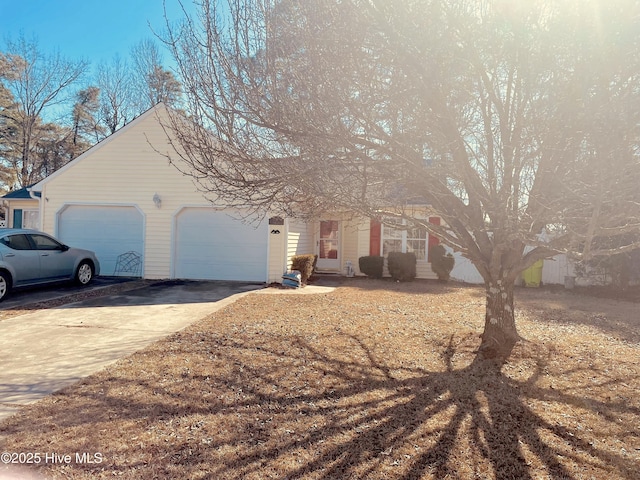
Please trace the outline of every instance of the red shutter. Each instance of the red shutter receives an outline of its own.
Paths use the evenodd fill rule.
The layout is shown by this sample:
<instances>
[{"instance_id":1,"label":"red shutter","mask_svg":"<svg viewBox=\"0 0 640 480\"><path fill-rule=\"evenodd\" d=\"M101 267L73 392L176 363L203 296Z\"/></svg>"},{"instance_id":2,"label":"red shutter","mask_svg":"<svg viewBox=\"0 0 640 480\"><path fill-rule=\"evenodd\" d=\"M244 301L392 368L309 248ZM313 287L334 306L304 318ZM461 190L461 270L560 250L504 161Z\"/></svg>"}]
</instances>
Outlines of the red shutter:
<instances>
[{"instance_id":1,"label":"red shutter","mask_svg":"<svg viewBox=\"0 0 640 480\"><path fill-rule=\"evenodd\" d=\"M370 250L369 254L372 256L380 256L381 234L381 223L373 220L370 220Z\"/></svg>"},{"instance_id":2,"label":"red shutter","mask_svg":"<svg viewBox=\"0 0 640 480\"><path fill-rule=\"evenodd\" d=\"M439 244L440 243L440 239L434 235L430 233L428 235L428 250L429 250L434 246ZM429 217L428 222L435 225L440 225L440 217ZM428 262L430 262L429 253L428 254Z\"/></svg>"}]
</instances>

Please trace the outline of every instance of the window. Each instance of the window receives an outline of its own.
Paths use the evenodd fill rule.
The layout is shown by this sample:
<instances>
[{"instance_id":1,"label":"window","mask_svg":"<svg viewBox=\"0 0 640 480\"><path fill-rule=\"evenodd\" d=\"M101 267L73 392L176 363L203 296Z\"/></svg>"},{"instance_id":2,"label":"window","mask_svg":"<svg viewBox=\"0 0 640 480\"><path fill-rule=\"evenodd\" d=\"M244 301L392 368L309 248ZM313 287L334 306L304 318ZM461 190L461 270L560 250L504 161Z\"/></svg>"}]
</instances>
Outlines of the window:
<instances>
[{"instance_id":1,"label":"window","mask_svg":"<svg viewBox=\"0 0 640 480\"><path fill-rule=\"evenodd\" d=\"M23 210L23 217L22 228L31 229L39 229L39 210Z\"/></svg>"},{"instance_id":2,"label":"window","mask_svg":"<svg viewBox=\"0 0 640 480\"><path fill-rule=\"evenodd\" d=\"M387 257L389 252L403 252L403 240L402 240L404 232L401 228L402 220L396 219L391 219L386 221L382 228L382 256ZM389 222L399 226L397 228L388 224Z\"/></svg>"},{"instance_id":3,"label":"window","mask_svg":"<svg viewBox=\"0 0 640 480\"><path fill-rule=\"evenodd\" d=\"M1 239L0 242L10 248L16 250L29 250L32 248L30 243L26 235L22 234L18 234L16 235L10 235Z\"/></svg>"},{"instance_id":4,"label":"window","mask_svg":"<svg viewBox=\"0 0 640 480\"><path fill-rule=\"evenodd\" d=\"M17 208L13 210L13 222L12 224L13 228L39 229L39 210L35 209L17 209Z\"/></svg>"},{"instance_id":5,"label":"window","mask_svg":"<svg viewBox=\"0 0 640 480\"><path fill-rule=\"evenodd\" d=\"M36 250L60 250L61 244L54 240L49 237L42 235L31 235L31 237L36 246Z\"/></svg>"},{"instance_id":6,"label":"window","mask_svg":"<svg viewBox=\"0 0 640 480\"><path fill-rule=\"evenodd\" d=\"M382 228L382 255L386 257L389 252L415 253L417 260L426 260L427 248L427 233L425 229L421 228L406 228L404 220L398 219L386 220Z\"/></svg>"},{"instance_id":7,"label":"window","mask_svg":"<svg viewBox=\"0 0 640 480\"><path fill-rule=\"evenodd\" d=\"M427 231L421 228L412 228L406 231L406 252L413 252L418 260L425 260L426 258Z\"/></svg>"}]
</instances>

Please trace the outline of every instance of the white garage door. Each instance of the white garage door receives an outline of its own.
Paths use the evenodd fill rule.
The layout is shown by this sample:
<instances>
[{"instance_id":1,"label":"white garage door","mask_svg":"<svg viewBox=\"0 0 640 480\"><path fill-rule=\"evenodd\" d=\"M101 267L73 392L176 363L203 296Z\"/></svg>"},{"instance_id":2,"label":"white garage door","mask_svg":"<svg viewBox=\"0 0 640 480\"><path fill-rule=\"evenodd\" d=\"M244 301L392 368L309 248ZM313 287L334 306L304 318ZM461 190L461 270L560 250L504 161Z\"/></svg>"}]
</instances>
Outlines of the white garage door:
<instances>
[{"instance_id":1,"label":"white garage door","mask_svg":"<svg viewBox=\"0 0 640 480\"><path fill-rule=\"evenodd\" d=\"M62 242L74 247L89 249L96 253L101 267L101 275L132 276L143 276L144 230L143 214L136 207L124 206L71 205L66 207L61 213L58 220L58 236Z\"/></svg>"},{"instance_id":2,"label":"white garage door","mask_svg":"<svg viewBox=\"0 0 640 480\"><path fill-rule=\"evenodd\" d=\"M185 208L177 215L174 257L174 278L246 281L266 281L267 274L268 240L268 225L264 222L256 228L256 225L246 225L222 212L206 208Z\"/></svg>"}]
</instances>

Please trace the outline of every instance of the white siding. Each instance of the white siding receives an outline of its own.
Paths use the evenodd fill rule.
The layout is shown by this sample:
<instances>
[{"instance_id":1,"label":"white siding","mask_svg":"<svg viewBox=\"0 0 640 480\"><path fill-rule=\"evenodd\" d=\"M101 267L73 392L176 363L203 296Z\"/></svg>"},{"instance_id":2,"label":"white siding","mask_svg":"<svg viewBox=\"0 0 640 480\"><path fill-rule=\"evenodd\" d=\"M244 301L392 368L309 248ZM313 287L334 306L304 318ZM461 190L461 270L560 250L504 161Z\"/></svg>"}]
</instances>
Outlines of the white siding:
<instances>
[{"instance_id":1,"label":"white siding","mask_svg":"<svg viewBox=\"0 0 640 480\"><path fill-rule=\"evenodd\" d=\"M289 269L291 265L291 257L304 254L315 254L314 235L314 230L312 224L293 219L286 220L287 232L287 241L286 264Z\"/></svg>"},{"instance_id":2,"label":"white siding","mask_svg":"<svg viewBox=\"0 0 640 480\"><path fill-rule=\"evenodd\" d=\"M286 256L287 252L286 233L286 228L284 224L282 225L269 225L269 249L268 272L268 283L279 282L281 281L282 274L286 272Z\"/></svg>"},{"instance_id":3,"label":"white siding","mask_svg":"<svg viewBox=\"0 0 640 480\"><path fill-rule=\"evenodd\" d=\"M369 237L370 223L368 219L358 218L353 218L344 222L343 232L342 239L343 237L342 247L343 271L347 261L351 261L353 267L356 275L360 274L359 267L359 263L358 259L362 256L369 254L369 245L368 241ZM366 253L361 253L363 246L365 236L366 238Z\"/></svg>"},{"instance_id":4,"label":"white siding","mask_svg":"<svg viewBox=\"0 0 640 480\"><path fill-rule=\"evenodd\" d=\"M357 258L359 259L361 257L370 255L370 219L363 219L361 222L360 227L356 233L357 239ZM357 275L364 275L359 269L359 262L360 261L356 260L355 270Z\"/></svg>"},{"instance_id":5,"label":"white siding","mask_svg":"<svg viewBox=\"0 0 640 480\"><path fill-rule=\"evenodd\" d=\"M43 231L57 235L57 214L69 204L79 203L96 205L125 203L139 209L145 216L145 245L144 266L145 278L169 278L171 274L173 217L183 206L211 206L197 190L190 177L182 174L163 154L172 151L166 133L158 119L166 118L167 113L163 106L148 112L103 141L41 183ZM160 208L156 206L153 200L155 193L161 198Z\"/></svg>"}]
</instances>

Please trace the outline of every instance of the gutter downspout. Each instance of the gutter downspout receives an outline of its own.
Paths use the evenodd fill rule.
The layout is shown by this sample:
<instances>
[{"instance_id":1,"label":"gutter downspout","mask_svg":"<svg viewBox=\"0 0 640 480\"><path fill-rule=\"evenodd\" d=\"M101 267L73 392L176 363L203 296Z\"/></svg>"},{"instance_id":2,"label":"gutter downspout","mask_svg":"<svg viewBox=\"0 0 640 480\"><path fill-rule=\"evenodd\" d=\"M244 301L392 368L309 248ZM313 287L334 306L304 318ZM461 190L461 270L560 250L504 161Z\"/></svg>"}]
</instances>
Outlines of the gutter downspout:
<instances>
[{"instance_id":1,"label":"gutter downspout","mask_svg":"<svg viewBox=\"0 0 640 480\"><path fill-rule=\"evenodd\" d=\"M36 191L31 188L27 188L27 192L28 191L31 198L38 200L39 220L38 230L43 231L43 217L44 219L43 210L43 206L41 200L41 191L39 192Z\"/></svg>"}]
</instances>

